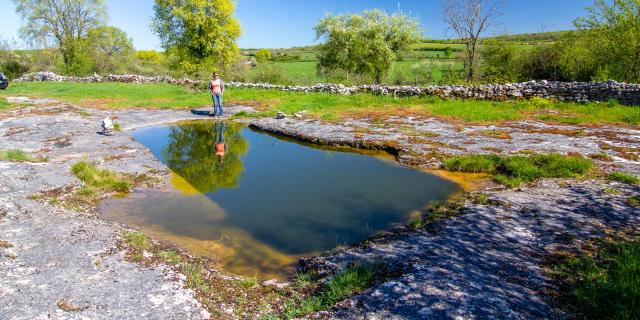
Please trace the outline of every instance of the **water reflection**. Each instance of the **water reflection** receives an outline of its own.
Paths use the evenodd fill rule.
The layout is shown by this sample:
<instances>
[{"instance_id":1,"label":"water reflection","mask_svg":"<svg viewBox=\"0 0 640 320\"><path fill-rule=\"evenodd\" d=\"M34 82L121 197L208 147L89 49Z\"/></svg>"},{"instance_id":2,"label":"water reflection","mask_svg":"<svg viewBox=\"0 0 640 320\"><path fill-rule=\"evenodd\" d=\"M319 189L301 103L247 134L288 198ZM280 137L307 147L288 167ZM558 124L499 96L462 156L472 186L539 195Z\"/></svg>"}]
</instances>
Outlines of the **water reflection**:
<instances>
[{"instance_id":1,"label":"water reflection","mask_svg":"<svg viewBox=\"0 0 640 320\"><path fill-rule=\"evenodd\" d=\"M222 188L236 188L243 171L243 165L241 157L246 154L248 147L247 141L242 138L241 132L242 126L234 123L225 123L221 121L213 123L194 122L189 125L171 126L166 146L162 153L163 162L176 173L182 177L201 193L213 192Z\"/></svg>"},{"instance_id":2,"label":"water reflection","mask_svg":"<svg viewBox=\"0 0 640 320\"><path fill-rule=\"evenodd\" d=\"M411 213L424 207L434 200L442 200L459 190L458 186L444 179L397 165L368 155L309 147L251 130L238 124L218 122L192 122L181 124L140 129L132 132L135 139L148 146L160 160L176 173L171 182L183 192L138 194L122 199L109 199L100 204L103 217L134 226L158 238L178 243L196 255L207 256L219 262L225 269L239 274L271 277L283 271L301 256L362 240L376 232L407 221Z\"/></svg>"}]
</instances>

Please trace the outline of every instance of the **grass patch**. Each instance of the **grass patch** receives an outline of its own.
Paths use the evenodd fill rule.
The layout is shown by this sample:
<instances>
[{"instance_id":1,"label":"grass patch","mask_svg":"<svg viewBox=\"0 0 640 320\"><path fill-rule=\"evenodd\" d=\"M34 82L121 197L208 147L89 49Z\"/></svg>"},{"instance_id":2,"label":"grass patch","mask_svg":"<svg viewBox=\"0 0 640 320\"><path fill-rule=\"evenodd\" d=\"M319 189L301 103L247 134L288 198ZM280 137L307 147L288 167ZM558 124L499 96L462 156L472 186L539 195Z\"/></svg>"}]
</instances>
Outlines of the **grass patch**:
<instances>
[{"instance_id":1,"label":"grass patch","mask_svg":"<svg viewBox=\"0 0 640 320\"><path fill-rule=\"evenodd\" d=\"M556 269L556 274L566 282L571 289L567 299L567 307L570 312L576 314L576 318L591 319L640 319L640 241L621 241L602 245L593 255L566 259Z\"/></svg>"},{"instance_id":2,"label":"grass patch","mask_svg":"<svg viewBox=\"0 0 640 320\"><path fill-rule=\"evenodd\" d=\"M627 201L628 204L635 207L640 207L640 196L635 195L630 197L629 198Z\"/></svg>"},{"instance_id":3,"label":"grass patch","mask_svg":"<svg viewBox=\"0 0 640 320\"><path fill-rule=\"evenodd\" d=\"M151 240L145 235L141 233L129 231L124 233L123 237L126 244L131 248L135 250L151 250L153 247Z\"/></svg>"},{"instance_id":4,"label":"grass patch","mask_svg":"<svg viewBox=\"0 0 640 320\"><path fill-rule=\"evenodd\" d=\"M603 189L602 192L606 194L618 195L622 193L622 192L617 189L609 187L607 187Z\"/></svg>"},{"instance_id":5,"label":"grass patch","mask_svg":"<svg viewBox=\"0 0 640 320\"><path fill-rule=\"evenodd\" d=\"M122 131L122 127L121 127L120 123L114 122L113 125L114 130L118 131Z\"/></svg>"},{"instance_id":6,"label":"grass patch","mask_svg":"<svg viewBox=\"0 0 640 320\"><path fill-rule=\"evenodd\" d=\"M608 162L613 161L612 157L607 154L603 152L601 152L599 153L590 154L589 156L590 158L595 160L606 161Z\"/></svg>"},{"instance_id":7,"label":"grass patch","mask_svg":"<svg viewBox=\"0 0 640 320\"><path fill-rule=\"evenodd\" d=\"M307 314L327 309L346 298L362 291L370 287L374 282L376 273L381 269L381 265L363 264L355 264L335 276L319 289L316 294L306 299L290 302L285 308L284 316L288 319L301 317Z\"/></svg>"},{"instance_id":8,"label":"grass patch","mask_svg":"<svg viewBox=\"0 0 640 320\"><path fill-rule=\"evenodd\" d=\"M212 292L212 288L206 280L205 274L206 270L203 264L199 262L186 262L183 267L182 270L186 277L186 281L185 283L187 286L205 294L209 294Z\"/></svg>"},{"instance_id":9,"label":"grass patch","mask_svg":"<svg viewBox=\"0 0 640 320\"><path fill-rule=\"evenodd\" d=\"M309 116L330 121L334 121L350 117L376 117L394 115L434 116L454 120L477 123L491 123L536 118L546 121L576 124L627 124L636 125L640 123L640 108L618 105L604 108L602 104L549 101L542 104L534 100L508 101L495 101L466 99L454 100L445 100L433 97L413 97L399 98L369 94L343 95L319 93L284 92L275 90L264 90L249 88L228 88L225 92L225 102L230 105L241 104L255 106L261 113L253 116L272 116L278 110L289 115L306 109ZM211 99L209 92L193 90L180 86L166 84L86 83L25 82L17 83L5 92L0 92L0 99L7 95L20 95L32 97L46 97L90 107L109 108L178 108L183 109L205 107L210 107ZM566 116L548 115L549 111L555 111Z\"/></svg>"},{"instance_id":10,"label":"grass patch","mask_svg":"<svg viewBox=\"0 0 640 320\"><path fill-rule=\"evenodd\" d=\"M526 182L532 182L542 178L573 178L581 176L588 172L592 168L593 164L591 160L578 156L568 156L557 154L551 154L547 155L517 156L502 157L495 155L473 155L457 156L444 161L444 169L451 171L456 171L474 173L487 173L493 175L493 180L508 187L517 187Z\"/></svg>"},{"instance_id":11,"label":"grass patch","mask_svg":"<svg viewBox=\"0 0 640 320\"><path fill-rule=\"evenodd\" d=\"M28 153L22 150L14 149L15 150L1 151L0 149L0 161L21 162L48 162L50 158L46 157L33 157Z\"/></svg>"},{"instance_id":12,"label":"grass patch","mask_svg":"<svg viewBox=\"0 0 640 320\"><path fill-rule=\"evenodd\" d=\"M22 150L10 150L8 151L0 151L0 160L15 162L24 162L31 161L32 157L26 152Z\"/></svg>"},{"instance_id":13,"label":"grass patch","mask_svg":"<svg viewBox=\"0 0 640 320\"><path fill-rule=\"evenodd\" d=\"M639 183L640 179L636 176L620 172L610 172L607 176L608 181L609 180L633 185Z\"/></svg>"},{"instance_id":14,"label":"grass patch","mask_svg":"<svg viewBox=\"0 0 640 320\"><path fill-rule=\"evenodd\" d=\"M171 264L176 264L180 262L180 255L174 250L165 250L167 251L162 251L158 253L158 257L167 262Z\"/></svg>"},{"instance_id":15,"label":"grass patch","mask_svg":"<svg viewBox=\"0 0 640 320\"><path fill-rule=\"evenodd\" d=\"M107 170L99 169L88 161L84 160L71 165L71 172L82 181L84 182L87 187L99 189L106 191L121 192L126 192L130 189L132 185L131 181L124 179L114 172Z\"/></svg>"}]
</instances>

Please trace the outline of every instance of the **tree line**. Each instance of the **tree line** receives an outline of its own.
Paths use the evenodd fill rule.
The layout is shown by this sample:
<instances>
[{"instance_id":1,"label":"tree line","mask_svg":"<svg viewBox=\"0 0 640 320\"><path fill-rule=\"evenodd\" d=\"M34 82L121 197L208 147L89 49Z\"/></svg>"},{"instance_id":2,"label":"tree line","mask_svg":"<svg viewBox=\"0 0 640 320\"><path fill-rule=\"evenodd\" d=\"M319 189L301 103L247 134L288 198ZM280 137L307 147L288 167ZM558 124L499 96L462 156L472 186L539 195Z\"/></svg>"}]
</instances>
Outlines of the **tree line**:
<instances>
[{"instance_id":1,"label":"tree line","mask_svg":"<svg viewBox=\"0 0 640 320\"><path fill-rule=\"evenodd\" d=\"M241 33L240 24L234 16L235 2L231 0L154 0L152 28L159 38L164 52L134 50L132 40L120 29L108 25L104 0L14 0L17 12L25 20L20 34L35 46L52 49L23 52L19 55L0 44L0 66L5 72L19 74L29 67L54 67L62 73L80 75L92 73L163 73L187 75L195 77L207 76L211 70L220 70L232 75L246 73L247 64L240 62L237 40ZM498 23L507 0L445 0L442 7L443 20L464 46L458 57L464 62L464 74L448 81L472 83L479 82L511 82L538 79L585 81L611 79L630 82L640 82L640 0L595 0L585 16L574 20L576 30L555 34L547 41L526 50L510 44L509 37L487 37L486 32ZM422 39L423 31L417 18L402 12L389 13L379 10L368 10L358 14L327 15L315 25L316 40L322 41L317 48L317 73L325 75L341 74L379 83L389 73L394 63ZM264 48L255 54L256 62L267 64L272 58L271 53ZM263 72L277 73L274 68L264 68ZM278 80L267 73L264 80ZM415 67L428 68L428 62Z\"/></svg>"}]
</instances>

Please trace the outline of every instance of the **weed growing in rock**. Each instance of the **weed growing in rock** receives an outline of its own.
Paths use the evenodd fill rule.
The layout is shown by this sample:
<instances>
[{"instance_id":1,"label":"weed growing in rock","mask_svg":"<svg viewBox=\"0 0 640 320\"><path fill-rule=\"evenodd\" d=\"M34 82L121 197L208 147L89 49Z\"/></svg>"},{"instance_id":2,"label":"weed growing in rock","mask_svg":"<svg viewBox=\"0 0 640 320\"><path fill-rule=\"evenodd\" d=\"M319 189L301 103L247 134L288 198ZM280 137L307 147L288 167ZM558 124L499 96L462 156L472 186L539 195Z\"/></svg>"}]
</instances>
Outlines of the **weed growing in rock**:
<instances>
[{"instance_id":1,"label":"weed growing in rock","mask_svg":"<svg viewBox=\"0 0 640 320\"><path fill-rule=\"evenodd\" d=\"M640 180L638 177L628 174L620 172L612 172L607 175L607 179L611 181L614 181L629 184L639 184Z\"/></svg>"},{"instance_id":2,"label":"weed growing in rock","mask_svg":"<svg viewBox=\"0 0 640 320\"><path fill-rule=\"evenodd\" d=\"M576 314L576 318L593 319L640 319L640 254L640 241L635 241L622 241L602 245L592 256L574 257L562 262L556 269L556 274L565 281L573 290L566 290L569 294L567 304L569 311Z\"/></svg>"},{"instance_id":3,"label":"weed growing in rock","mask_svg":"<svg viewBox=\"0 0 640 320\"><path fill-rule=\"evenodd\" d=\"M599 152L601 153L590 154L589 156L590 158L595 160L606 161L608 162L613 161L612 157L607 154L603 152Z\"/></svg>"},{"instance_id":4,"label":"weed growing in rock","mask_svg":"<svg viewBox=\"0 0 640 320\"><path fill-rule=\"evenodd\" d=\"M22 150L16 150L0 151L0 161L21 162L47 162L50 160L46 157L40 157L34 158L28 153Z\"/></svg>"},{"instance_id":5,"label":"weed growing in rock","mask_svg":"<svg viewBox=\"0 0 640 320\"><path fill-rule=\"evenodd\" d=\"M122 128L120 124L116 122L114 122L113 125L114 130L118 131L122 131Z\"/></svg>"},{"instance_id":6,"label":"weed growing in rock","mask_svg":"<svg viewBox=\"0 0 640 320\"><path fill-rule=\"evenodd\" d=\"M621 191L618 190L614 188L607 187L603 189L602 192L606 194L611 194L616 195L621 194Z\"/></svg>"},{"instance_id":7,"label":"weed growing in rock","mask_svg":"<svg viewBox=\"0 0 640 320\"><path fill-rule=\"evenodd\" d=\"M180 257L178 253L174 250L165 250L167 251L162 251L158 253L159 258L160 258L167 262L171 264L176 264L180 262Z\"/></svg>"},{"instance_id":8,"label":"weed growing in rock","mask_svg":"<svg viewBox=\"0 0 640 320\"><path fill-rule=\"evenodd\" d=\"M542 178L573 178L581 176L588 172L592 168L593 164L591 160L576 155L566 156L558 154L549 154L547 155L517 156L503 157L495 155L469 155L453 157L444 161L444 167L446 170L476 173L487 173L493 175L493 180L508 187L517 187L526 182L532 182Z\"/></svg>"},{"instance_id":9,"label":"weed growing in rock","mask_svg":"<svg viewBox=\"0 0 640 320\"><path fill-rule=\"evenodd\" d=\"M627 201L629 205L636 207L640 207L640 196L634 195L635 196L631 196Z\"/></svg>"}]
</instances>

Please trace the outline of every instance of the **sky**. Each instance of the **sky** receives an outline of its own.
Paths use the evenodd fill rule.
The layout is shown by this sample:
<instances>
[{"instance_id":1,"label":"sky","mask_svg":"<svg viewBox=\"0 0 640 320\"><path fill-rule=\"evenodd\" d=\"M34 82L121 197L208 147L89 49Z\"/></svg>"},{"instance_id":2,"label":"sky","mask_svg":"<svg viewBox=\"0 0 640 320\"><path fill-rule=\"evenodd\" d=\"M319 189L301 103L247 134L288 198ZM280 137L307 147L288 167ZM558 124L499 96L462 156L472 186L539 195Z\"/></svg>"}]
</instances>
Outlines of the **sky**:
<instances>
[{"instance_id":1,"label":"sky","mask_svg":"<svg viewBox=\"0 0 640 320\"><path fill-rule=\"evenodd\" d=\"M283 48L315 44L314 26L326 13L337 14L359 12L366 9L379 8L389 12L395 12L399 5L401 10L418 18L427 37L435 39L453 37L442 20L442 0L353 0L349 1L329 0L236 0L236 14L244 32L237 42L241 48ZM510 0L499 20L500 24L489 30L489 35L525 33L573 29L572 20L585 14L585 8L593 4L594 0ZM123 29L133 40L135 48L139 50L153 49L161 50L159 40L150 28L153 0L106 0L109 19L107 24ZM18 47L24 47L20 40L18 31L22 23L21 19L15 12L15 3L10 0L0 0L0 20L2 24L0 31L0 39L9 40L15 39Z\"/></svg>"}]
</instances>

